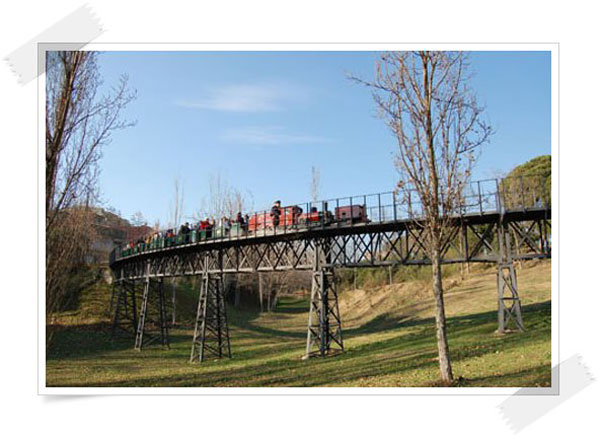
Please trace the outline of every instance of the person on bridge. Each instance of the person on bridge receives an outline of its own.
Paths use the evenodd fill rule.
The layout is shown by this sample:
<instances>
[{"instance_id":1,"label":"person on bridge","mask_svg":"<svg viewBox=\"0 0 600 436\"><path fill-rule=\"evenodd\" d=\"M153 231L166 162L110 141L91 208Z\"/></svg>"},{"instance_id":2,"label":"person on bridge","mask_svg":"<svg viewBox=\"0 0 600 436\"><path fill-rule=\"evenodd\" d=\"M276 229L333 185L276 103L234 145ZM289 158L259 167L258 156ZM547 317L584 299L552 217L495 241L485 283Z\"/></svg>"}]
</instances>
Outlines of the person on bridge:
<instances>
[{"instance_id":1,"label":"person on bridge","mask_svg":"<svg viewBox=\"0 0 600 436\"><path fill-rule=\"evenodd\" d=\"M207 217L205 226L206 232L206 237L208 238L212 237L212 229L214 228L215 224L214 219L210 218Z\"/></svg>"},{"instance_id":2,"label":"person on bridge","mask_svg":"<svg viewBox=\"0 0 600 436\"><path fill-rule=\"evenodd\" d=\"M221 223L223 231L222 234L223 236L228 235L231 227L231 224L230 219L224 216L222 219Z\"/></svg>"},{"instance_id":3,"label":"person on bridge","mask_svg":"<svg viewBox=\"0 0 600 436\"><path fill-rule=\"evenodd\" d=\"M271 210L270 216L272 217L273 226L275 227L279 226L281 211L281 203L278 199L274 204Z\"/></svg>"},{"instance_id":4,"label":"person on bridge","mask_svg":"<svg viewBox=\"0 0 600 436\"><path fill-rule=\"evenodd\" d=\"M243 222L244 220L241 212L238 212L236 216L235 223L239 225L241 227L243 227Z\"/></svg>"},{"instance_id":5,"label":"person on bridge","mask_svg":"<svg viewBox=\"0 0 600 436\"><path fill-rule=\"evenodd\" d=\"M206 219L200 221L199 225L199 229L202 230L206 230L206 229L209 224L209 217L204 218Z\"/></svg>"},{"instance_id":6,"label":"person on bridge","mask_svg":"<svg viewBox=\"0 0 600 436\"><path fill-rule=\"evenodd\" d=\"M249 215L247 214L246 213L243 217L242 223L241 226L244 232L244 234L247 234L249 226Z\"/></svg>"}]
</instances>

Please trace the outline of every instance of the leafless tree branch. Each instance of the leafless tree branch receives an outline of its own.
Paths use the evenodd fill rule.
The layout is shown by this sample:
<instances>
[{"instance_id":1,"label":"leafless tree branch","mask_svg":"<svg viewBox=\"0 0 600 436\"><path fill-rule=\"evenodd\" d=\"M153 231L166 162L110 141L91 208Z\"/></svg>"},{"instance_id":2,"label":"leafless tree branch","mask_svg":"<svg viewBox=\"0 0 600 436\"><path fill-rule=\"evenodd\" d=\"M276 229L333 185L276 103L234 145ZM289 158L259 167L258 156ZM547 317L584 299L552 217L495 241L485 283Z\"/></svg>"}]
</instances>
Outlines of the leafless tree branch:
<instances>
[{"instance_id":1,"label":"leafless tree branch","mask_svg":"<svg viewBox=\"0 0 600 436\"><path fill-rule=\"evenodd\" d=\"M409 203L411 208L418 201L414 215L424 230L425 240L432 263L433 283L433 293L436 300L436 321L441 377L446 384L452 382L452 372L447 341L441 270L441 249L450 228L450 218L461 209L464 197L463 192L476 159L476 153L492 133L492 129L483 119L484 108L478 104L475 94L469 86L469 67L465 52L421 51L417 52L387 52L381 54L376 64L375 80L369 81L351 76L351 80L370 88L380 117L384 120L397 140L397 152L394 163L399 173L397 191L404 202Z\"/></svg>"}]
</instances>

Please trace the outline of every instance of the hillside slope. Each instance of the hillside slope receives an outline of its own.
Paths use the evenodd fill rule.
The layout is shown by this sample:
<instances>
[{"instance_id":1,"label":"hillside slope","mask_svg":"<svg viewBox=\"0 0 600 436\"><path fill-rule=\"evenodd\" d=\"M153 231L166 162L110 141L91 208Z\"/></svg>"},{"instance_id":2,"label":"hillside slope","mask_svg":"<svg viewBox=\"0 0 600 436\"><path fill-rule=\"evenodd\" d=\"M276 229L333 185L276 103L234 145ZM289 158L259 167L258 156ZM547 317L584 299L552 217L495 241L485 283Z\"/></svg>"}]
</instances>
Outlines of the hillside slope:
<instances>
[{"instance_id":1,"label":"hillside slope","mask_svg":"<svg viewBox=\"0 0 600 436\"><path fill-rule=\"evenodd\" d=\"M390 323L429 318L434 316L434 305L430 283L424 280L418 280L398 284L388 285L368 289L346 290L340 296L340 310L344 315L345 325L362 325L375 319L389 318ZM496 279L496 266L479 265L472 267L471 273L461 278L458 272L443 280L446 315L452 317L497 310ZM523 263L517 272L521 301L524 305L550 300L550 261L530 261Z\"/></svg>"}]
</instances>

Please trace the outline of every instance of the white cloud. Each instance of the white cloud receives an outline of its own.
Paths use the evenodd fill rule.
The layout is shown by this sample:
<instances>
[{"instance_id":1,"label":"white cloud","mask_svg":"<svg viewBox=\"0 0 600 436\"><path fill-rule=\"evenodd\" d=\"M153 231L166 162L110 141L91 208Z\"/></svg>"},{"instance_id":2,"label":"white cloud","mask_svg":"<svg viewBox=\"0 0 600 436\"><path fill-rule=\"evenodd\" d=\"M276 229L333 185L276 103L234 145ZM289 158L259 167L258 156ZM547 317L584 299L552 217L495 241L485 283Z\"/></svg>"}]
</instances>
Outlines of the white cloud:
<instances>
[{"instance_id":1,"label":"white cloud","mask_svg":"<svg viewBox=\"0 0 600 436\"><path fill-rule=\"evenodd\" d=\"M330 139L319 136L299 134L290 133L286 133L282 127L278 126L251 126L236 129L232 129L224 133L221 137L224 141L249 144L268 145L293 144L309 144L331 142Z\"/></svg>"},{"instance_id":2,"label":"white cloud","mask_svg":"<svg viewBox=\"0 0 600 436\"><path fill-rule=\"evenodd\" d=\"M302 97L302 93L297 89L292 87L279 84L256 84L252 85L243 84L239 85L230 85L209 90L202 97L192 100L182 100L175 102L178 106L218 111L249 112L279 111L283 109L286 103L295 101Z\"/></svg>"}]
</instances>

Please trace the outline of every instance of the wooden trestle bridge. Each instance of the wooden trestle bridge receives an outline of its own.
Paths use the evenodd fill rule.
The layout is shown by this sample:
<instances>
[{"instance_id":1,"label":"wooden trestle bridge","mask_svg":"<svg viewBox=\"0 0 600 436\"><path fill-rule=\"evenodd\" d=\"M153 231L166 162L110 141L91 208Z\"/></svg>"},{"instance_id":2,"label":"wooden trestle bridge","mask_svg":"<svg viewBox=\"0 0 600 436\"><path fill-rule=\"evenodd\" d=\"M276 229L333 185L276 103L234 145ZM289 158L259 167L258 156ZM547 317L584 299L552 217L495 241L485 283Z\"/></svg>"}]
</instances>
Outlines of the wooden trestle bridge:
<instances>
[{"instance_id":1,"label":"wooden trestle bridge","mask_svg":"<svg viewBox=\"0 0 600 436\"><path fill-rule=\"evenodd\" d=\"M309 210L317 205L321 211L351 205L362 205L367 212L369 222L339 221L277 227L204 240L122 256L119 248L111 254L110 265L114 275L111 311L114 315L113 331L124 328L135 334L135 348L139 349L156 340L168 347L167 303L163 284L166 278L186 276L202 276L190 361L201 361L209 357L231 357L230 341L223 290L224 274L295 270L312 270L312 287L305 356L326 356L343 351L342 325L335 280L335 269L403 265L425 265L430 263L423 241L423 230L419 220L421 209L414 193L388 193L341 198L301 206ZM452 226L443 246L442 263L492 262L497 264L498 332L505 332L512 322L518 331L524 328L513 260L522 259L549 258L551 254L551 207L549 199L549 188L542 177L515 178L472 182L463 192L464 203L452 217ZM151 316L160 333L150 335L146 329Z\"/></svg>"}]
</instances>

